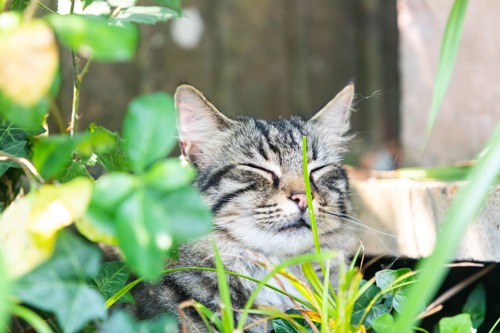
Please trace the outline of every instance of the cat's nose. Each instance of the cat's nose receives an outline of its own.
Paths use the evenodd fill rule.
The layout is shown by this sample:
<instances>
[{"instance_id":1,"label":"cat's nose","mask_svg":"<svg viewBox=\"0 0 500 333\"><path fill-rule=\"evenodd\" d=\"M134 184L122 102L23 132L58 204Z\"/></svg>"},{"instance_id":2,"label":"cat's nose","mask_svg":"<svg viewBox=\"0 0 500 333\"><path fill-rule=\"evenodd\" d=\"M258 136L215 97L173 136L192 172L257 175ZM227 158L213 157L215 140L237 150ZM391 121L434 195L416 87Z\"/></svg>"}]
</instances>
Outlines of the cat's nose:
<instances>
[{"instance_id":1,"label":"cat's nose","mask_svg":"<svg viewBox=\"0 0 500 333\"><path fill-rule=\"evenodd\" d=\"M307 198L305 192L292 192L291 199L292 200L296 202L298 206L301 211L305 211L307 208Z\"/></svg>"}]
</instances>

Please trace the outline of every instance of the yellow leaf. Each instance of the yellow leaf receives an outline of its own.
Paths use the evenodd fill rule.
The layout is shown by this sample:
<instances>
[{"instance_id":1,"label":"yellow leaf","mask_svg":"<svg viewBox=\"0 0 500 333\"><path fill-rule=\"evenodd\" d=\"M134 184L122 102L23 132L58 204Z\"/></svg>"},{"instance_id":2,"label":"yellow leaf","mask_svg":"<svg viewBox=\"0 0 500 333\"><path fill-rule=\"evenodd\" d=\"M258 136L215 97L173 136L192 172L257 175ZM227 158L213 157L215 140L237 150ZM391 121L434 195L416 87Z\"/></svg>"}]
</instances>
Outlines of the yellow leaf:
<instances>
[{"instance_id":1,"label":"yellow leaf","mask_svg":"<svg viewBox=\"0 0 500 333\"><path fill-rule=\"evenodd\" d=\"M0 217L0 249L5 258L9 277L16 278L26 274L45 261L51 256L54 249L57 231L70 224L75 220L82 217L85 212L90 200L93 185L92 181L84 178L79 178L62 185L44 185L40 189L33 191L23 198L17 200L8 207Z\"/></svg>"},{"instance_id":2,"label":"yellow leaf","mask_svg":"<svg viewBox=\"0 0 500 333\"><path fill-rule=\"evenodd\" d=\"M33 239L33 235L27 231L27 225L33 202L33 196L29 195L12 203L4 212L0 218L0 247L5 259L8 275L13 278L21 276L28 272L49 258L54 248L37 246Z\"/></svg>"},{"instance_id":3,"label":"yellow leaf","mask_svg":"<svg viewBox=\"0 0 500 333\"><path fill-rule=\"evenodd\" d=\"M0 35L0 91L8 98L20 106L30 107L39 102L42 97L46 96L53 82L58 65L58 52L54 34L47 24L40 20L34 20L22 26Z\"/></svg>"},{"instance_id":4,"label":"yellow leaf","mask_svg":"<svg viewBox=\"0 0 500 333\"><path fill-rule=\"evenodd\" d=\"M32 232L37 240L42 243L47 241L52 242L55 234L58 230L69 225L74 221L82 217L86 210L91 199L93 184L89 179L83 178L76 178L70 182L60 185L44 185L37 191L31 212L28 229Z\"/></svg>"}]
</instances>

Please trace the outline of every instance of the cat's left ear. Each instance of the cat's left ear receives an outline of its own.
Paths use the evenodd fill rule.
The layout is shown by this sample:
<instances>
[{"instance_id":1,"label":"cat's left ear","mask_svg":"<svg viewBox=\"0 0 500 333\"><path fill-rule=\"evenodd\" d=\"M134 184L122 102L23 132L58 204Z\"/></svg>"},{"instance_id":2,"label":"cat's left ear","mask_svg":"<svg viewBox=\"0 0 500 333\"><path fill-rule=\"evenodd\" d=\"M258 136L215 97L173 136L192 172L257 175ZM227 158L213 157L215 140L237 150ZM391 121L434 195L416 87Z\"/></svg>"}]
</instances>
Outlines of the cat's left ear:
<instances>
[{"instance_id":1,"label":"cat's left ear","mask_svg":"<svg viewBox=\"0 0 500 333\"><path fill-rule=\"evenodd\" d=\"M320 131L322 134L335 140L340 140L343 138L350 128L351 107L353 102L354 94L354 84L349 84L341 91L322 109L311 119L309 120L308 125L312 126L312 131Z\"/></svg>"}]
</instances>

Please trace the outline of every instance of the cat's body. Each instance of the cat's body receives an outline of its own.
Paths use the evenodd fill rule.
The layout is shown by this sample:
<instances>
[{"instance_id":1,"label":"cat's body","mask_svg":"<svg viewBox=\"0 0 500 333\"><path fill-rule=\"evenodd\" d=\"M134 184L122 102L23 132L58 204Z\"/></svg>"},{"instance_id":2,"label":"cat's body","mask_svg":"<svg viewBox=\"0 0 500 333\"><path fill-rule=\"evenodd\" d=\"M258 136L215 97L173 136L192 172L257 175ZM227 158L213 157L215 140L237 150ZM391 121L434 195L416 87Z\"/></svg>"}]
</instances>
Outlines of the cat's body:
<instances>
[{"instance_id":1,"label":"cat's body","mask_svg":"<svg viewBox=\"0 0 500 333\"><path fill-rule=\"evenodd\" d=\"M170 267L214 267L213 242L217 245L226 269L261 280L268 272L268 268L294 256L314 252L314 245L306 200L302 161L302 137L306 135L308 142L308 157L314 209L322 248L337 251L340 258L349 253L355 239L351 227L344 225L350 209L348 181L341 163L341 155L344 151L354 87L349 85L321 111L307 122L299 118L286 119L269 122L244 117L233 120L222 115L193 86L179 86L175 96L179 117L179 131L183 153L198 169L198 176L194 184L200 191L213 212L215 229L210 235L182 246L179 260L169 263ZM216 312L220 304L215 272L190 270L167 274L160 284L142 289L136 295L139 317L150 317L167 312L176 312L178 304L187 300L194 299ZM242 309L256 284L243 278L228 275L233 308ZM254 302L254 306L273 306L284 310L297 306L290 298L268 288L263 288ZM187 313L189 330L205 332L204 326L192 307ZM279 281L272 279L268 282L284 289L292 295L300 296L287 280L281 277ZM290 267L288 271L299 277L303 276L299 267ZM262 332L264 325L260 324L247 331ZM235 319L239 320L239 312L235 311ZM251 317L247 323L259 318ZM258 263L268 264L267 268Z\"/></svg>"}]
</instances>

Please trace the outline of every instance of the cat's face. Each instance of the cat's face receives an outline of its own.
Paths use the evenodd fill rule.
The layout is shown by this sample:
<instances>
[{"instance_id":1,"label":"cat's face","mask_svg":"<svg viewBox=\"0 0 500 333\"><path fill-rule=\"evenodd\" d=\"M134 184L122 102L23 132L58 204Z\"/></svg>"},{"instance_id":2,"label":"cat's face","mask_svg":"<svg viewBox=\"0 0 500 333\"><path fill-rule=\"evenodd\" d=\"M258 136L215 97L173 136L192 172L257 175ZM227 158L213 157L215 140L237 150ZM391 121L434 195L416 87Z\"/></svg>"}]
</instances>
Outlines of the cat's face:
<instances>
[{"instance_id":1,"label":"cat's face","mask_svg":"<svg viewBox=\"0 0 500 333\"><path fill-rule=\"evenodd\" d=\"M309 251L314 247L305 191L302 151L302 137L307 136L308 165L313 199L313 207L321 240L327 247L343 249L345 245L344 233L349 232L343 221L350 209L348 182L346 174L340 163L346 140L345 133L349 127L350 109L354 93L353 86L349 85L315 116L307 122L299 118L284 119L271 122L249 118L230 119L224 116L193 87L184 85L178 88L175 97L179 118L179 131L183 153L198 169L198 176L195 184L213 210L215 228L249 249L270 255L294 255Z\"/></svg>"}]
</instances>

